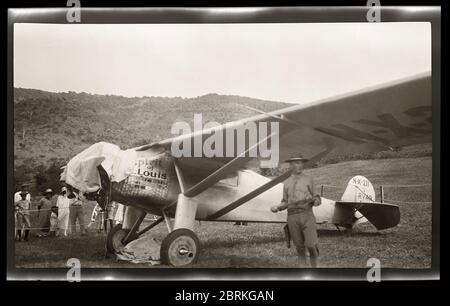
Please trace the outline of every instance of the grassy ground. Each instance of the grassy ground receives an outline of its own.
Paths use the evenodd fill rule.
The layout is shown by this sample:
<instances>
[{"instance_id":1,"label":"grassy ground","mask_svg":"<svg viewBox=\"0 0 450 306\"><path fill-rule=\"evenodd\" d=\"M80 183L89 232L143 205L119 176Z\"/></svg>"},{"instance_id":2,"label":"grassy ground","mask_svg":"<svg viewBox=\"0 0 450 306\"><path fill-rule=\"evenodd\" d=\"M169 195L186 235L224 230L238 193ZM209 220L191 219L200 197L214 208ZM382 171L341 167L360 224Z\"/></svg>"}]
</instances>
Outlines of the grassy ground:
<instances>
[{"instance_id":1,"label":"grassy ground","mask_svg":"<svg viewBox=\"0 0 450 306\"><path fill-rule=\"evenodd\" d=\"M406 202L400 203L401 221L397 227L379 232L368 223L357 225L352 232L338 232L333 225L319 225L320 267L355 268L365 268L368 258L375 257L381 261L382 267L403 268L429 268L431 264L431 220L432 214L431 186L411 188L385 187L385 199ZM296 267L297 263L294 248L287 249L285 243L281 224L255 224L250 223L246 226L235 226L231 223L207 222L197 222L196 231L202 243L202 250L199 261L195 266L201 268L226 267L283 268ZM328 187L324 189L324 196L333 199L339 199L349 179L353 176L359 174L366 176L378 190L379 185L431 184L431 157L421 157L343 162L307 170L315 179L317 186L324 185L342 186L342 188ZM134 264L118 261L114 258L104 259L104 250L105 236L92 231L86 236L75 235L67 238L40 238L32 237L30 241L17 243L15 249L16 267L64 267L68 258L74 257L79 258L83 267L149 267L144 264ZM157 240L162 240L167 233L166 225L160 224L150 232ZM88 222L93 206L89 203L85 213Z\"/></svg>"}]
</instances>

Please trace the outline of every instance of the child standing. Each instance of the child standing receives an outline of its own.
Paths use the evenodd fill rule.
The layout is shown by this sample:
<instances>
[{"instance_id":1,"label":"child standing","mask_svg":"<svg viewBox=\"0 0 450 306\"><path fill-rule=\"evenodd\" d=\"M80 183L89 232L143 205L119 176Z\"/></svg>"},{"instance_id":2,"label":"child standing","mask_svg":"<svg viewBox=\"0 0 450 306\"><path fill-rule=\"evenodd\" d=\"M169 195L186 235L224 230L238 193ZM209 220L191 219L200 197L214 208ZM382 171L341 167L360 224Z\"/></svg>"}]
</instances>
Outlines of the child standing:
<instances>
[{"instance_id":1,"label":"child standing","mask_svg":"<svg viewBox=\"0 0 450 306\"><path fill-rule=\"evenodd\" d=\"M50 223L50 227L49 236L52 237L56 237L56 233L58 230L58 207L54 206L51 208Z\"/></svg>"}]
</instances>

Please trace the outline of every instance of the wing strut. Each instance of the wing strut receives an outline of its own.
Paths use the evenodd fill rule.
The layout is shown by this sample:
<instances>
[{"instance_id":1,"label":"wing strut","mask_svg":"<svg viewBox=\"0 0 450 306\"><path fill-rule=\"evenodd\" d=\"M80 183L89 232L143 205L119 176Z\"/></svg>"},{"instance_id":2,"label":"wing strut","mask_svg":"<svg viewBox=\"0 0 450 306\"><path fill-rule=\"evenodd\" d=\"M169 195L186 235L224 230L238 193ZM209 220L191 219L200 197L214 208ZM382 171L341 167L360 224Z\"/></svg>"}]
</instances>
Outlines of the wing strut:
<instances>
[{"instance_id":1,"label":"wing strut","mask_svg":"<svg viewBox=\"0 0 450 306\"><path fill-rule=\"evenodd\" d=\"M203 191L216 183L222 179L224 175L232 172L237 170L241 167L243 162L247 162L254 157L245 156L249 152L254 149L259 145L267 141L276 134L273 133L243 152L234 158L226 164L198 183L187 190L182 173L182 171L180 167L177 159L175 159L175 167L176 173L180 183L180 188L184 196L189 197L193 197L197 195ZM166 206L162 211L167 211L171 207L177 203L177 201L174 201Z\"/></svg>"},{"instance_id":2,"label":"wing strut","mask_svg":"<svg viewBox=\"0 0 450 306\"><path fill-rule=\"evenodd\" d=\"M224 175L232 172L238 170L242 165L241 161L246 162L253 158L246 156L247 153L256 148L260 144L265 142L269 139L274 136L274 132L272 134L268 136L243 152L226 164L218 169L210 175L183 193L187 197L193 197L197 195L223 178Z\"/></svg>"},{"instance_id":3,"label":"wing strut","mask_svg":"<svg viewBox=\"0 0 450 306\"><path fill-rule=\"evenodd\" d=\"M290 176L292 171L289 170L284 173L268 182L226 206L225 207L210 215L205 219L209 220L213 220L218 218L224 215L242 205L254 198L258 196L269 189L285 180ZM309 160L305 164L305 168L312 165L325 156L333 149L330 147L316 155Z\"/></svg>"},{"instance_id":4,"label":"wing strut","mask_svg":"<svg viewBox=\"0 0 450 306\"><path fill-rule=\"evenodd\" d=\"M221 209L207 217L206 220L213 220L218 218L224 215L240 206L276 185L287 179L290 175L292 171L288 169L288 171L275 178L270 181L247 194Z\"/></svg>"}]
</instances>

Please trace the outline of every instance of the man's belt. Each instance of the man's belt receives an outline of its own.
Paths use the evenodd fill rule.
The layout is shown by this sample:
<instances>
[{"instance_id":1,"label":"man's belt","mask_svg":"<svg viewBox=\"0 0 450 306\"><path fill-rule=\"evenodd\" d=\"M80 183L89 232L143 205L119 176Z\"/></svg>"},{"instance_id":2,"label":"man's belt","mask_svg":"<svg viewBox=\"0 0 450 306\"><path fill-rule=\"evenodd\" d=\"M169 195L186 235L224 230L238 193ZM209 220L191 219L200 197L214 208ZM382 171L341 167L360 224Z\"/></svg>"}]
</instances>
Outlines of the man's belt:
<instances>
[{"instance_id":1,"label":"man's belt","mask_svg":"<svg viewBox=\"0 0 450 306\"><path fill-rule=\"evenodd\" d=\"M299 205L304 206L308 204L312 204L312 202L313 201L309 200L303 199L305 200L299 200L292 203L288 204L288 209L291 208L299 208Z\"/></svg>"},{"instance_id":2,"label":"man's belt","mask_svg":"<svg viewBox=\"0 0 450 306\"><path fill-rule=\"evenodd\" d=\"M306 200L305 198L304 200L300 200L289 204L287 211L288 215L296 214L304 212L311 211L311 208L314 203L314 199ZM296 206L298 205L303 205L301 206Z\"/></svg>"},{"instance_id":3,"label":"man's belt","mask_svg":"<svg viewBox=\"0 0 450 306\"><path fill-rule=\"evenodd\" d=\"M293 208L288 208L287 211L288 216L290 215L302 213L312 211L311 208L305 208L295 207Z\"/></svg>"},{"instance_id":4,"label":"man's belt","mask_svg":"<svg viewBox=\"0 0 450 306\"><path fill-rule=\"evenodd\" d=\"M313 195L311 199L307 200L306 199L302 200L299 200L295 202L289 204L290 206L294 206L293 208L298 205L302 205L303 207L306 203L307 204L314 206L319 206L321 203L321 197L318 195Z\"/></svg>"}]
</instances>

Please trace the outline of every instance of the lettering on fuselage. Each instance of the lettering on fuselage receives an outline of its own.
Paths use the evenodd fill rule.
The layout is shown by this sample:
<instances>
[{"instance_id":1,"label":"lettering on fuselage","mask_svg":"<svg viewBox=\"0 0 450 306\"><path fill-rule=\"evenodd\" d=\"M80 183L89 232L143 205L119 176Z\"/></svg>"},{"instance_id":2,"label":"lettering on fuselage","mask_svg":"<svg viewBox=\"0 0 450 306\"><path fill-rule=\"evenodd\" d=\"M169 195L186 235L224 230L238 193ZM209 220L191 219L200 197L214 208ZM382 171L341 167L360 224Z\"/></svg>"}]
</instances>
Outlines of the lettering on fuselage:
<instances>
[{"instance_id":1,"label":"lettering on fuselage","mask_svg":"<svg viewBox=\"0 0 450 306\"><path fill-rule=\"evenodd\" d=\"M139 158L141 159L136 160L135 167L135 174L143 177L145 181L150 182L159 182L167 180L167 174L166 169L162 166L163 163L161 159L157 159L151 160L143 158Z\"/></svg>"},{"instance_id":2,"label":"lettering on fuselage","mask_svg":"<svg viewBox=\"0 0 450 306\"><path fill-rule=\"evenodd\" d=\"M356 185L360 185L365 187L369 187L370 184L368 180L364 178L359 177L355 177L353 178L352 179L352 183Z\"/></svg>"},{"instance_id":3,"label":"lettering on fuselage","mask_svg":"<svg viewBox=\"0 0 450 306\"><path fill-rule=\"evenodd\" d=\"M156 201L163 201L167 198L169 189L170 177L168 172L171 166L171 158L167 153L157 155L141 156L136 159L133 173L128 178L121 191L124 194L134 197L144 197Z\"/></svg>"},{"instance_id":4,"label":"lettering on fuselage","mask_svg":"<svg viewBox=\"0 0 450 306\"><path fill-rule=\"evenodd\" d=\"M385 134L390 131L397 139L406 138L431 134L429 130L422 128L428 126L432 122L430 114L432 108L428 106L421 106L408 109L403 113L408 116L420 120L420 117L425 117L423 121L419 121L408 126L402 125L392 114L388 113L378 115L378 120L372 120L364 119L354 120L353 122L364 125L379 128L372 133L381 134ZM389 145L389 141L382 137L373 134L369 132L351 127L344 124L335 124L330 128L315 128L319 131L357 144L361 144L367 141L374 141L385 145Z\"/></svg>"},{"instance_id":5,"label":"lettering on fuselage","mask_svg":"<svg viewBox=\"0 0 450 306\"><path fill-rule=\"evenodd\" d=\"M355 201L358 202L364 202L368 201L372 202L375 201L374 194L373 186L371 184L369 180L362 176L356 176L351 179L351 185L355 186L356 190Z\"/></svg>"}]
</instances>

